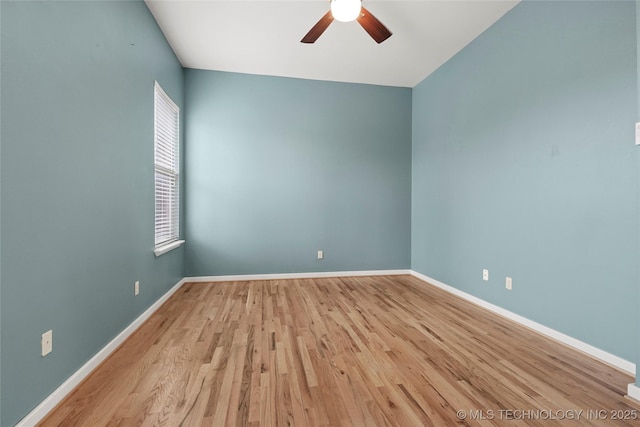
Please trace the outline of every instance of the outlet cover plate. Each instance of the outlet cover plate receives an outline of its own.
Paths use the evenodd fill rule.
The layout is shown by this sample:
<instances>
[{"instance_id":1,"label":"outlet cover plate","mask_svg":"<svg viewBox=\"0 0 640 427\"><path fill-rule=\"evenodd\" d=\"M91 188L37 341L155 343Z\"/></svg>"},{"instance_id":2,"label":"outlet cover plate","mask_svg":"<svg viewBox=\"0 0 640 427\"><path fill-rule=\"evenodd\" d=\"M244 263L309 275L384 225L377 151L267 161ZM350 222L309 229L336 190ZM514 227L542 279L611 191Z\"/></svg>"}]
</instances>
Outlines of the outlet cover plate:
<instances>
[{"instance_id":1,"label":"outlet cover plate","mask_svg":"<svg viewBox=\"0 0 640 427\"><path fill-rule=\"evenodd\" d=\"M42 334L41 343L41 352L43 358L45 356L52 352L52 330L50 330Z\"/></svg>"}]
</instances>

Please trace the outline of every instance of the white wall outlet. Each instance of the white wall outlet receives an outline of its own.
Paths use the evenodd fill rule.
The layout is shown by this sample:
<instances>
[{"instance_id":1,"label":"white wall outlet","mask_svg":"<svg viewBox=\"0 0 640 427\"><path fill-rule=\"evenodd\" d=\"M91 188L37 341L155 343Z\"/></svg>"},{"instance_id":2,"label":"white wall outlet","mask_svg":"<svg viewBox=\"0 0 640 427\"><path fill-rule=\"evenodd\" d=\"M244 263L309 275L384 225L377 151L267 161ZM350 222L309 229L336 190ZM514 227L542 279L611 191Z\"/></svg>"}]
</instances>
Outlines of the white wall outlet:
<instances>
[{"instance_id":1,"label":"white wall outlet","mask_svg":"<svg viewBox=\"0 0 640 427\"><path fill-rule=\"evenodd\" d=\"M483 269L483 273L482 276L484 281L488 281L489 279L489 273L488 269Z\"/></svg>"},{"instance_id":2,"label":"white wall outlet","mask_svg":"<svg viewBox=\"0 0 640 427\"><path fill-rule=\"evenodd\" d=\"M41 341L41 352L42 358L52 352L52 330L50 330L42 334Z\"/></svg>"},{"instance_id":3,"label":"white wall outlet","mask_svg":"<svg viewBox=\"0 0 640 427\"><path fill-rule=\"evenodd\" d=\"M137 280L134 284L134 296L135 296L139 295L140 289L140 282L138 281Z\"/></svg>"},{"instance_id":4,"label":"white wall outlet","mask_svg":"<svg viewBox=\"0 0 640 427\"><path fill-rule=\"evenodd\" d=\"M323 250L318 250L317 253L317 259L323 259L324 257Z\"/></svg>"},{"instance_id":5,"label":"white wall outlet","mask_svg":"<svg viewBox=\"0 0 640 427\"><path fill-rule=\"evenodd\" d=\"M506 277L505 286L507 290L512 290L512 278L510 277Z\"/></svg>"},{"instance_id":6,"label":"white wall outlet","mask_svg":"<svg viewBox=\"0 0 640 427\"><path fill-rule=\"evenodd\" d=\"M640 122L637 122L635 125L635 143L636 145L640 145Z\"/></svg>"}]
</instances>

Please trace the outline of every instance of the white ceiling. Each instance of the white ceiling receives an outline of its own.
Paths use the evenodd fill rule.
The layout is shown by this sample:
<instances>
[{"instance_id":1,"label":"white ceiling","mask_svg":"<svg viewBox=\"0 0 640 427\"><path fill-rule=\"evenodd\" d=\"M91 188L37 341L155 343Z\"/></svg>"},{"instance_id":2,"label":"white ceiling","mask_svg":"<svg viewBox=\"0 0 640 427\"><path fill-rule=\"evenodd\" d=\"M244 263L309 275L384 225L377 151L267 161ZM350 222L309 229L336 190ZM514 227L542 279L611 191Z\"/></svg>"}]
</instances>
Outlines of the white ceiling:
<instances>
[{"instance_id":1,"label":"white ceiling","mask_svg":"<svg viewBox=\"0 0 640 427\"><path fill-rule=\"evenodd\" d=\"M345 82L364 83L390 86L413 87L450 58L517 4L518 0L495 0L387 1L365 0L362 4L394 33L392 37L378 46L356 22L345 23L334 21L314 45L299 43L303 36L330 8L327 0L278 1L208 0L144 0L152 13L183 66L189 68Z\"/></svg>"}]
</instances>

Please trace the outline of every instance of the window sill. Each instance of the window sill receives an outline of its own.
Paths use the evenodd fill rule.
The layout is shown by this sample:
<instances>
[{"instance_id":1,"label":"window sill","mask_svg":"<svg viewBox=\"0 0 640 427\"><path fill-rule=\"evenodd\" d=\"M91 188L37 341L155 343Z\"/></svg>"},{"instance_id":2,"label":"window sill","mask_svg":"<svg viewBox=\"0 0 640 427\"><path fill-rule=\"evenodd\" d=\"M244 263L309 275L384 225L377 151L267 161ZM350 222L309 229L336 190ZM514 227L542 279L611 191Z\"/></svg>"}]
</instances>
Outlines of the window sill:
<instances>
[{"instance_id":1,"label":"window sill","mask_svg":"<svg viewBox=\"0 0 640 427\"><path fill-rule=\"evenodd\" d=\"M177 240L164 245L158 246L154 249L154 253L156 257L157 257L166 253L181 246L181 245L185 243L185 240Z\"/></svg>"}]
</instances>

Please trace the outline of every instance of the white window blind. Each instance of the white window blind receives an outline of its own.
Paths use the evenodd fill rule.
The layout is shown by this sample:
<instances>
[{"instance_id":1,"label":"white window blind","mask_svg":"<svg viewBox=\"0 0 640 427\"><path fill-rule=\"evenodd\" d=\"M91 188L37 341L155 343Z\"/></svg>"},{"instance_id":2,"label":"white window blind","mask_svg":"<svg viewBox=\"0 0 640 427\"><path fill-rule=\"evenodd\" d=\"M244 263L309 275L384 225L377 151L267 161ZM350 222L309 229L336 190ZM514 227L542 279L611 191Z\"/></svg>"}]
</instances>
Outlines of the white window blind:
<instances>
[{"instance_id":1,"label":"white window blind","mask_svg":"<svg viewBox=\"0 0 640 427\"><path fill-rule=\"evenodd\" d=\"M165 245L177 240L179 236L179 108L156 82L154 93L154 153L155 175L155 247Z\"/></svg>"}]
</instances>

